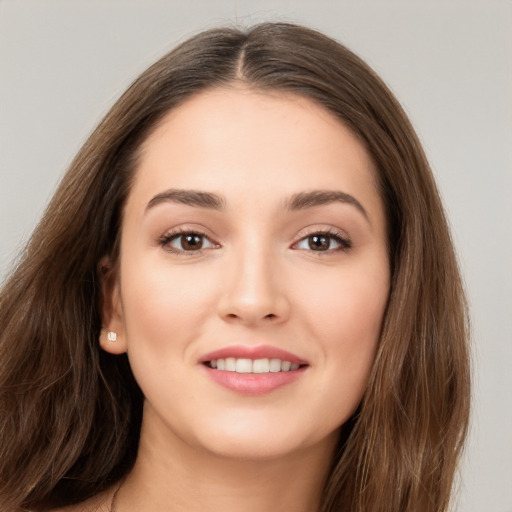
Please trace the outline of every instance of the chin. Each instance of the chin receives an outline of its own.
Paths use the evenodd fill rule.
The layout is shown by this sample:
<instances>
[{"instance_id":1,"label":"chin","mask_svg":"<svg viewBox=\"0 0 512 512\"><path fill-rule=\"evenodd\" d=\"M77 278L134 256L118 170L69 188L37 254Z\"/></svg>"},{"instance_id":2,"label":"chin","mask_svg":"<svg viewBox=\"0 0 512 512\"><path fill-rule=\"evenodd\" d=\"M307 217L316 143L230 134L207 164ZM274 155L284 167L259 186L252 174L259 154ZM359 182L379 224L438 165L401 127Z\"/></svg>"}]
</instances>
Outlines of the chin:
<instances>
[{"instance_id":1,"label":"chin","mask_svg":"<svg viewBox=\"0 0 512 512\"><path fill-rule=\"evenodd\" d=\"M235 460L269 461L281 459L288 457L303 450L302 443L290 443L289 440L274 439L273 442L267 442L260 439L256 440L252 439L232 439L224 440L214 440L217 442L209 442L205 448L214 456Z\"/></svg>"},{"instance_id":2,"label":"chin","mask_svg":"<svg viewBox=\"0 0 512 512\"><path fill-rule=\"evenodd\" d=\"M313 432L298 428L293 429L290 424L284 425L278 425L271 421L257 423L244 421L232 423L228 425L211 426L207 432L197 433L196 443L211 453L219 457L241 460L268 461L285 458L296 455L302 454L309 449L323 444L330 449L336 447L339 429L324 433L317 430Z\"/></svg>"}]
</instances>

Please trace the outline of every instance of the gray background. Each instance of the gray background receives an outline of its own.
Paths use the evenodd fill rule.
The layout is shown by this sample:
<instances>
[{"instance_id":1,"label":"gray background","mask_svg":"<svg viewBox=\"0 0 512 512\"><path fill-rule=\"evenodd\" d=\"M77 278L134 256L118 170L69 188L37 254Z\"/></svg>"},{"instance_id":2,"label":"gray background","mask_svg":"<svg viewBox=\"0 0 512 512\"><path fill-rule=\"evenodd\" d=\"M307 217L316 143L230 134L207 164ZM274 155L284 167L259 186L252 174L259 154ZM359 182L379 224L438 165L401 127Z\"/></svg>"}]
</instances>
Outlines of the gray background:
<instances>
[{"instance_id":1,"label":"gray background","mask_svg":"<svg viewBox=\"0 0 512 512\"><path fill-rule=\"evenodd\" d=\"M473 342L475 369L474 410L470 442L461 470L461 493L454 510L469 512L512 512L512 235L512 3L508 0L423 1L409 0L394 1L364 0L352 1L220 0L170 1L0 0L0 279L6 273L18 249L28 237L58 181L76 151L110 105L138 73L177 42L202 29L226 23L247 25L266 20L296 21L313 26L340 40L367 60L389 84L407 110L425 146L445 200L468 289L473 318Z\"/></svg>"}]
</instances>

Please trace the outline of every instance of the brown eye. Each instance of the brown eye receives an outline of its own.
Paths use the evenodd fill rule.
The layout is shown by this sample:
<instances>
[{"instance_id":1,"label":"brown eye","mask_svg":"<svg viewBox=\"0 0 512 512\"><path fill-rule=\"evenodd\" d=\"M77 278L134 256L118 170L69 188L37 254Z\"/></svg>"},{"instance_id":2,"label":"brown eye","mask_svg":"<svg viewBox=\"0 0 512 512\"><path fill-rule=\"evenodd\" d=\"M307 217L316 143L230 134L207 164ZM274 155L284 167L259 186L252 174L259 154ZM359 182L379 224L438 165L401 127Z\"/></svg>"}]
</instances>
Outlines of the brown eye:
<instances>
[{"instance_id":1,"label":"brown eye","mask_svg":"<svg viewBox=\"0 0 512 512\"><path fill-rule=\"evenodd\" d=\"M169 234L161 238L159 243L168 251L176 253L186 253L199 252L204 249L210 249L218 247L215 243L210 240L206 235L195 232L178 232L180 233Z\"/></svg>"},{"instance_id":2,"label":"brown eye","mask_svg":"<svg viewBox=\"0 0 512 512\"><path fill-rule=\"evenodd\" d=\"M347 238L338 233L324 232L317 232L305 237L295 244L294 248L303 250L307 250L317 252L322 252L331 253L337 251L342 251L350 249L352 245L351 241Z\"/></svg>"},{"instance_id":3,"label":"brown eye","mask_svg":"<svg viewBox=\"0 0 512 512\"><path fill-rule=\"evenodd\" d=\"M181 239L181 249L186 251L195 250L200 250L203 246L203 236L193 233L190 234L182 235L176 239L178 240Z\"/></svg>"},{"instance_id":4,"label":"brown eye","mask_svg":"<svg viewBox=\"0 0 512 512\"><path fill-rule=\"evenodd\" d=\"M329 249L331 244L331 237L323 235L315 235L308 237L308 245L311 250L318 251L325 251Z\"/></svg>"}]
</instances>

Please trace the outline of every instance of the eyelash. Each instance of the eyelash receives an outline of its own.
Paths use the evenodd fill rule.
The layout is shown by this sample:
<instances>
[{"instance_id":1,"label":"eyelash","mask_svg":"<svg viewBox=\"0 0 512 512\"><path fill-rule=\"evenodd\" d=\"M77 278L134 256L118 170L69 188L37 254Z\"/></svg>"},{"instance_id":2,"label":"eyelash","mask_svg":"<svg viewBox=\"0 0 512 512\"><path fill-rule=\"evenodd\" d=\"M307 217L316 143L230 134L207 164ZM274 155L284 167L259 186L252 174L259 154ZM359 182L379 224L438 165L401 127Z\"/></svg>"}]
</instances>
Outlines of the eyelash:
<instances>
[{"instance_id":1,"label":"eyelash","mask_svg":"<svg viewBox=\"0 0 512 512\"><path fill-rule=\"evenodd\" d=\"M339 247L332 249L320 250L316 251L310 248L309 251L316 253L322 256L328 255L334 252L346 252L352 248L352 242L345 234L333 229L325 230L315 231L303 237L297 242L292 245L293 248L313 237L324 237L338 244ZM187 253L190 255L194 254L196 255L200 254L205 250L213 247L204 248L200 248L196 250L190 250L178 249L170 245L170 243L186 235L196 236L206 240L216 248L220 245L211 240L206 234L193 230L180 229L164 235L158 240L159 245L163 247L169 252L182 255ZM298 248L296 250L302 250Z\"/></svg>"}]
</instances>

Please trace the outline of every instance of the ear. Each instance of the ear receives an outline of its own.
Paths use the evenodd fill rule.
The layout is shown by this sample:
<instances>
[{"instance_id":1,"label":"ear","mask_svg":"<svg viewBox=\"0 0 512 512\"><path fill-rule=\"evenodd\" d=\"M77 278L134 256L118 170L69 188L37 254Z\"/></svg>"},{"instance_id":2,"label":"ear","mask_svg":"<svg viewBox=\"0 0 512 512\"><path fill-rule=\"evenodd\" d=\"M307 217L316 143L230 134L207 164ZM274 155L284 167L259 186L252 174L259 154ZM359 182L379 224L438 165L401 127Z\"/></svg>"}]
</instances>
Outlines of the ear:
<instances>
[{"instance_id":1,"label":"ear","mask_svg":"<svg viewBox=\"0 0 512 512\"><path fill-rule=\"evenodd\" d=\"M109 257L103 257L98 264L98 272L101 286L100 303L100 308L102 319L102 327L99 338L99 342L102 349L109 353L118 355L127 352L127 348L120 290L120 283Z\"/></svg>"}]
</instances>

